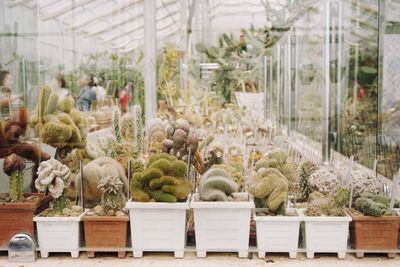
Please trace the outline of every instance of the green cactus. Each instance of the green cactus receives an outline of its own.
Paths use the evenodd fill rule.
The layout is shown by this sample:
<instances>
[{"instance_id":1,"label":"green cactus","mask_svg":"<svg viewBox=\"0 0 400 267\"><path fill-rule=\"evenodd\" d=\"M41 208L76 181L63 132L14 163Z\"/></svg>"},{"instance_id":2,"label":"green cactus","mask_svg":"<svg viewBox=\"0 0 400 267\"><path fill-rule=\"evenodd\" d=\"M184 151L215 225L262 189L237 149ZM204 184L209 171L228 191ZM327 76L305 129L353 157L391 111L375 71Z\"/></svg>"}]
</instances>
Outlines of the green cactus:
<instances>
[{"instance_id":1,"label":"green cactus","mask_svg":"<svg viewBox=\"0 0 400 267\"><path fill-rule=\"evenodd\" d=\"M164 202L174 202L186 199L192 189L192 185L185 177L187 167L185 163L182 161L177 160L167 154L154 154L149 157L146 170L143 172L134 173L131 185L131 189L132 197L135 201L146 202L152 198L157 201Z\"/></svg>"},{"instance_id":2,"label":"green cactus","mask_svg":"<svg viewBox=\"0 0 400 267\"><path fill-rule=\"evenodd\" d=\"M143 138L142 134L143 130L142 127L143 123L142 118L142 111L140 106L139 105L135 105L134 107L133 105L134 122L135 136L134 142L135 141L137 151L141 152L143 148Z\"/></svg>"},{"instance_id":3,"label":"green cactus","mask_svg":"<svg viewBox=\"0 0 400 267\"><path fill-rule=\"evenodd\" d=\"M72 134L72 129L67 125L58 123L50 122L49 122L45 124L45 125L42 132L42 137L44 142L49 144L60 143L65 143L71 138Z\"/></svg>"},{"instance_id":4,"label":"green cactus","mask_svg":"<svg viewBox=\"0 0 400 267\"><path fill-rule=\"evenodd\" d=\"M62 111L66 113L69 113L75 106L75 101L72 96L67 96L58 102L58 107L57 105L58 110Z\"/></svg>"},{"instance_id":5,"label":"green cactus","mask_svg":"<svg viewBox=\"0 0 400 267\"><path fill-rule=\"evenodd\" d=\"M120 117L119 112L117 109L114 111L113 118L113 128L115 139L116 139L118 143L120 143L122 142L122 138L120 126Z\"/></svg>"},{"instance_id":6,"label":"green cactus","mask_svg":"<svg viewBox=\"0 0 400 267\"><path fill-rule=\"evenodd\" d=\"M83 114L78 109L74 108L69 112L69 115L72 119L75 124L77 125L81 122L84 121Z\"/></svg>"},{"instance_id":7,"label":"green cactus","mask_svg":"<svg viewBox=\"0 0 400 267\"><path fill-rule=\"evenodd\" d=\"M46 105L45 114L53 114L57 109L57 107L59 99L59 95L56 93L52 92L49 97L47 103L46 101Z\"/></svg>"},{"instance_id":8,"label":"green cactus","mask_svg":"<svg viewBox=\"0 0 400 267\"><path fill-rule=\"evenodd\" d=\"M62 196L59 197L53 200L52 205L53 203L53 210L57 213L61 214L63 211L63 209L67 207L67 201L63 194Z\"/></svg>"},{"instance_id":9,"label":"green cactus","mask_svg":"<svg viewBox=\"0 0 400 267\"><path fill-rule=\"evenodd\" d=\"M310 161L307 161L302 164L301 163L300 172L300 178L299 185L304 198L306 199L308 198L310 193L311 193L311 190L309 186L309 182L308 180L311 174L318 169L317 165L314 163Z\"/></svg>"},{"instance_id":10,"label":"green cactus","mask_svg":"<svg viewBox=\"0 0 400 267\"><path fill-rule=\"evenodd\" d=\"M121 211L125 206L126 200L125 195L123 192L123 183L119 177L115 176L108 176L101 178L99 182L97 187L102 191L102 205L103 209L106 214L111 210L117 211Z\"/></svg>"},{"instance_id":11,"label":"green cactus","mask_svg":"<svg viewBox=\"0 0 400 267\"><path fill-rule=\"evenodd\" d=\"M187 164L184 162L180 160L176 160L172 162L169 174L175 177L186 177L187 175Z\"/></svg>"},{"instance_id":12,"label":"green cactus","mask_svg":"<svg viewBox=\"0 0 400 267\"><path fill-rule=\"evenodd\" d=\"M265 206L259 206L256 208L268 208L269 211L273 213L278 211L279 207L285 203L287 192L288 194L288 180L276 169L272 168L268 168L264 172L259 174L251 179L249 185L248 191L256 198L265 199Z\"/></svg>"},{"instance_id":13,"label":"green cactus","mask_svg":"<svg viewBox=\"0 0 400 267\"><path fill-rule=\"evenodd\" d=\"M336 190L333 196L334 202L336 203L337 207L343 207L347 205L348 205L349 201L350 193L348 189L342 187L337 189Z\"/></svg>"},{"instance_id":14,"label":"green cactus","mask_svg":"<svg viewBox=\"0 0 400 267\"><path fill-rule=\"evenodd\" d=\"M390 203L390 199L382 195L374 195L374 197L372 198L374 202L380 203L384 205L386 206L384 207L388 207Z\"/></svg>"},{"instance_id":15,"label":"green cactus","mask_svg":"<svg viewBox=\"0 0 400 267\"><path fill-rule=\"evenodd\" d=\"M150 190L148 193L152 198L159 202L171 202L169 203L177 202L177 198L173 195L159 190L158 191L154 191Z\"/></svg>"},{"instance_id":16,"label":"green cactus","mask_svg":"<svg viewBox=\"0 0 400 267\"><path fill-rule=\"evenodd\" d=\"M355 204L355 208L359 211L368 216L382 216L386 211L386 206L381 203L374 202L371 198L359 197L361 198L356 199Z\"/></svg>"},{"instance_id":17,"label":"green cactus","mask_svg":"<svg viewBox=\"0 0 400 267\"><path fill-rule=\"evenodd\" d=\"M171 164L167 159L161 158L160 159L152 163L149 167L150 168L155 168L162 171L164 175L168 174L169 173L171 168Z\"/></svg>"},{"instance_id":18,"label":"green cactus","mask_svg":"<svg viewBox=\"0 0 400 267\"><path fill-rule=\"evenodd\" d=\"M11 174L9 182L9 196L12 202L22 201L24 199L23 195L24 189L24 179L23 172L19 170L14 170Z\"/></svg>"}]
</instances>

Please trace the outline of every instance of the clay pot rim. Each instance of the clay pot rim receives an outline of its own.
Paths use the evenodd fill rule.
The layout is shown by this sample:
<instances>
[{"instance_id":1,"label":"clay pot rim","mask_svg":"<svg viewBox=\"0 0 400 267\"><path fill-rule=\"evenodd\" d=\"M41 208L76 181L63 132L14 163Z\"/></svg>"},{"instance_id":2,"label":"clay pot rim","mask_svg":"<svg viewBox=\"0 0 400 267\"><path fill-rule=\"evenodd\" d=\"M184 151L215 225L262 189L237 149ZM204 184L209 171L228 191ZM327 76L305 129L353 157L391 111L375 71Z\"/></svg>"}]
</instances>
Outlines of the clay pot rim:
<instances>
[{"instance_id":1,"label":"clay pot rim","mask_svg":"<svg viewBox=\"0 0 400 267\"><path fill-rule=\"evenodd\" d=\"M0 202L0 210L8 210L12 209L25 210L34 210L43 204L52 200L53 198L50 194L48 195L44 195L44 193L24 193L24 197L28 197L33 195L38 196L40 196L38 200L34 202Z\"/></svg>"},{"instance_id":2,"label":"clay pot rim","mask_svg":"<svg viewBox=\"0 0 400 267\"><path fill-rule=\"evenodd\" d=\"M129 217L128 215L120 216L110 216L106 215L102 216L89 216L85 215L81 217L82 222L83 221L129 221Z\"/></svg>"},{"instance_id":3,"label":"clay pot rim","mask_svg":"<svg viewBox=\"0 0 400 267\"><path fill-rule=\"evenodd\" d=\"M390 216L386 215L382 216L371 216L360 214L361 215L355 214L351 211L352 210L346 209L346 212L352 217L353 221L400 221L400 216L398 215L392 215Z\"/></svg>"}]
</instances>

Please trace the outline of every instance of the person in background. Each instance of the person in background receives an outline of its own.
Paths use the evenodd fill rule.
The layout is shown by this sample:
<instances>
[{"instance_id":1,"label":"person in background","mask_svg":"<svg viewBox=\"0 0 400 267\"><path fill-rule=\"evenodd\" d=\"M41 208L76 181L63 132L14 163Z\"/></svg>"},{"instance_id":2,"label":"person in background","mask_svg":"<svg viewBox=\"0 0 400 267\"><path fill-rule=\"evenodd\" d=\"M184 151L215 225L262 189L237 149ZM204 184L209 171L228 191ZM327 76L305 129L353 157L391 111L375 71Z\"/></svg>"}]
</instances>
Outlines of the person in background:
<instances>
[{"instance_id":1,"label":"person in background","mask_svg":"<svg viewBox=\"0 0 400 267\"><path fill-rule=\"evenodd\" d=\"M119 90L118 97L121 106L121 110L122 114L126 113L127 112L127 108L129 100L129 86L128 82L125 82L124 86Z\"/></svg>"},{"instance_id":2,"label":"person in background","mask_svg":"<svg viewBox=\"0 0 400 267\"><path fill-rule=\"evenodd\" d=\"M78 110L83 111L85 112L90 111L91 104L96 100L96 93L92 88L94 83L93 80L93 76L89 77L88 75L84 75L80 78L79 83L80 90L79 92L76 103Z\"/></svg>"},{"instance_id":3,"label":"person in background","mask_svg":"<svg viewBox=\"0 0 400 267\"><path fill-rule=\"evenodd\" d=\"M98 79L95 76L93 79L93 89L96 93L96 98L97 100L101 100L105 98L106 94L105 88L99 85Z\"/></svg>"},{"instance_id":4,"label":"person in background","mask_svg":"<svg viewBox=\"0 0 400 267\"><path fill-rule=\"evenodd\" d=\"M12 76L10 72L6 70L4 70L0 72L0 87L4 87L11 88L13 84L13 80Z\"/></svg>"},{"instance_id":5,"label":"person in background","mask_svg":"<svg viewBox=\"0 0 400 267\"><path fill-rule=\"evenodd\" d=\"M60 100L70 95L70 93L68 89L66 89L66 83L63 73L62 75L61 73L55 76L57 83L55 90L59 95L59 98Z\"/></svg>"},{"instance_id":6,"label":"person in background","mask_svg":"<svg viewBox=\"0 0 400 267\"><path fill-rule=\"evenodd\" d=\"M12 87L14 83L13 80L13 78L10 72L6 70L2 70L4 71L0 71L0 88L2 96L6 96L6 97L10 98L12 103L21 105L22 103L22 94L12 94Z\"/></svg>"}]
</instances>

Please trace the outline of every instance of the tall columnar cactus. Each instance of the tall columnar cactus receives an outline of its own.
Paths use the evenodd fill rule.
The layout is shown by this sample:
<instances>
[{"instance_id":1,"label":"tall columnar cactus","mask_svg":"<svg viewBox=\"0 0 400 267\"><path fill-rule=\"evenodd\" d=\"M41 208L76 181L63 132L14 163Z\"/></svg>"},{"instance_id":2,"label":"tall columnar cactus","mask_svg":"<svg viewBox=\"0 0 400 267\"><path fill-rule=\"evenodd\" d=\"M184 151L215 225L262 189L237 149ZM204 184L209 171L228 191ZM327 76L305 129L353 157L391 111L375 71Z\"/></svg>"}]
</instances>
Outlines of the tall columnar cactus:
<instances>
[{"instance_id":1,"label":"tall columnar cactus","mask_svg":"<svg viewBox=\"0 0 400 267\"><path fill-rule=\"evenodd\" d=\"M133 108L133 112L134 118L133 116L134 121L135 135L134 141L136 145L136 150L140 152L143 150L143 130L142 111L140 105L135 105Z\"/></svg>"},{"instance_id":2,"label":"tall columnar cactus","mask_svg":"<svg viewBox=\"0 0 400 267\"><path fill-rule=\"evenodd\" d=\"M44 161L40 163L37 173L38 177L35 181L35 188L44 193L47 189L54 198L53 205L53 210L58 213L62 213L63 209L67 207L67 202L64 196L64 190L67 188L70 181L70 176L71 172L69 168L65 165L58 161L53 158L49 159L51 160Z\"/></svg>"},{"instance_id":3,"label":"tall columnar cactus","mask_svg":"<svg viewBox=\"0 0 400 267\"><path fill-rule=\"evenodd\" d=\"M314 163L310 161L305 161L307 162L302 163L300 167L300 177L299 184L302 194L306 200L311 192L311 191L308 180L311 174L318 169L317 165Z\"/></svg>"},{"instance_id":4,"label":"tall columnar cactus","mask_svg":"<svg viewBox=\"0 0 400 267\"><path fill-rule=\"evenodd\" d=\"M115 138L118 143L120 143L122 142L122 138L120 126L120 114L118 109L115 109L113 115L113 129Z\"/></svg>"},{"instance_id":5,"label":"tall columnar cactus","mask_svg":"<svg viewBox=\"0 0 400 267\"><path fill-rule=\"evenodd\" d=\"M153 199L159 202L176 202L179 200L185 200L192 190L192 185L187 179L187 166L185 162L178 160L173 156L165 153L154 154L149 157L146 170L142 172L138 172L134 173L130 186L132 198L138 202L147 202Z\"/></svg>"},{"instance_id":6,"label":"tall columnar cactus","mask_svg":"<svg viewBox=\"0 0 400 267\"><path fill-rule=\"evenodd\" d=\"M24 187L24 177L22 171L25 167L25 160L21 157L15 154L11 154L11 155L5 158L3 165L3 170L6 174L10 176L9 187L9 197L12 202L22 201L24 199L23 195Z\"/></svg>"},{"instance_id":7,"label":"tall columnar cactus","mask_svg":"<svg viewBox=\"0 0 400 267\"><path fill-rule=\"evenodd\" d=\"M229 201L229 197L234 193L238 192L239 186L234 180L225 170L218 168L212 168L205 173L201 178L199 188L200 196L202 200L209 201Z\"/></svg>"},{"instance_id":8,"label":"tall columnar cactus","mask_svg":"<svg viewBox=\"0 0 400 267\"><path fill-rule=\"evenodd\" d=\"M126 198L123 192L123 183L119 177L108 175L110 176L103 177L99 182L97 187L102 191L102 205L103 209L106 214L111 210L117 211L121 211L124 207L126 202Z\"/></svg>"}]
</instances>

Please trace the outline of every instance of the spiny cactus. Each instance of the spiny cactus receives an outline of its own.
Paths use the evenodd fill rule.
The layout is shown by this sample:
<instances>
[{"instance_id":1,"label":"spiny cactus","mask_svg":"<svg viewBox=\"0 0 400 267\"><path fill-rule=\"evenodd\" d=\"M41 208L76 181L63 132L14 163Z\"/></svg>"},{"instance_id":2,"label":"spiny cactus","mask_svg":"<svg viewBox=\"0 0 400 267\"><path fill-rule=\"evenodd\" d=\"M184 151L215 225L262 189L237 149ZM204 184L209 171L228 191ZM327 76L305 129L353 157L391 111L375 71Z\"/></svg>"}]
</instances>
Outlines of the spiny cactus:
<instances>
[{"instance_id":1,"label":"spiny cactus","mask_svg":"<svg viewBox=\"0 0 400 267\"><path fill-rule=\"evenodd\" d=\"M288 162L288 153L283 151L275 151L277 152L273 152L269 153L267 157L264 157L258 160L255 164L255 170L257 171L261 169L262 168L274 168L278 170L283 176L285 176L290 183L294 182L296 177L294 166L292 163Z\"/></svg>"},{"instance_id":2,"label":"spiny cactus","mask_svg":"<svg viewBox=\"0 0 400 267\"><path fill-rule=\"evenodd\" d=\"M239 187L233 179L225 170L217 168L213 168L203 174L200 181L199 190L201 199L207 201L229 201L229 198L233 193L238 192Z\"/></svg>"},{"instance_id":3,"label":"spiny cactus","mask_svg":"<svg viewBox=\"0 0 400 267\"><path fill-rule=\"evenodd\" d=\"M395 212L389 208L390 199L382 195L377 195L366 192L362 193L360 197L356 199L355 204L355 209L364 214L365 215L374 216L391 215L395 215Z\"/></svg>"},{"instance_id":4,"label":"spiny cactus","mask_svg":"<svg viewBox=\"0 0 400 267\"><path fill-rule=\"evenodd\" d=\"M136 150L139 151L139 152L143 150L143 131L142 124L143 126L142 115L142 111L140 106L139 105L135 105L133 108L134 122L135 132L135 136L134 141L136 145Z\"/></svg>"},{"instance_id":5,"label":"spiny cactus","mask_svg":"<svg viewBox=\"0 0 400 267\"><path fill-rule=\"evenodd\" d=\"M115 138L118 143L121 143L122 141L121 131L120 126L120 114L118 109L115 109L113 115L113 130Z\"/></svg>"},{"instance_id":6,"label":"spiny cactus","mask_svg":"<svg viewBox=\"0 0 400 267\"><path fill-rule=\"evenodd\" d=\"M248 190L255 198L261 200L256 202L256 208L268 208L269 211L273 213L280 213L285 202L288 191L289 183L286 177L278 170L274 168L262 168L259 173L250 180Z\"/></svg>"},{"instance_id":7,"label":"spiny cactus","mask_svg":"<svg viewBox=\"0 0 400 267\"><path fill-rule=\"evenodd\" d=\"M154 154L149 157L146 169L142 172L136 172L133 176L130 187L133 200L140 202L148 202L152 198L157 201L162 202L175 202L185 200L192 190L192 185L187 179L187 165L182 161L178 160L174 157L165 153Z\"/></svg>"},{"instance_id":8,"label":"spiny cactus","mask_svg":"<svg viewBox=\"0 0 400 267\"><path fill-rule=\"evenodd\" d=\"M125 206L126 200L125 196L123 192L123 183L119 177L108 175L110 176L103 177L99 182L97 187L102 191L102 205L103 209L106 214L111 210L117 211L121 211Z\"/></svg>"},{"instance_id":9,"label":"spiny cactus","mask_svg":"<svg viewBox=\"0 0 400 267\"><path fill-rule=\"evenodd\" d=\"M317 165L314 163L310 161L307 161L302 164L301 163L300 172L300 178L299 185L302 192L304 198L306 199L308 198L310 193L311 193L311 190L309 186L309 177L312 173L318 169Z\"/></svg>"}]
</instances>

